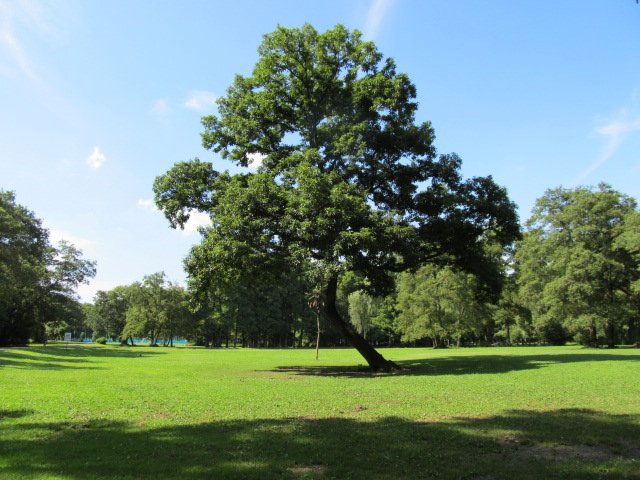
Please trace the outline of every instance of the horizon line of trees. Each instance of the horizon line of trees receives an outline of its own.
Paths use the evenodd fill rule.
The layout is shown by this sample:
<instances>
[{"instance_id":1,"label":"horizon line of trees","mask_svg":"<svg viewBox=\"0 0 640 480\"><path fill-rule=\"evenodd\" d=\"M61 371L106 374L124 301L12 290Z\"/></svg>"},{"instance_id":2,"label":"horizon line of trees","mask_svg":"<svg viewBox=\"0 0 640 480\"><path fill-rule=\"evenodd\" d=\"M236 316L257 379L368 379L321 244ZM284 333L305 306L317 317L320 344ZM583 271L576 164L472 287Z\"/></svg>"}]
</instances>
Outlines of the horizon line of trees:
<instances>
[{"instance_id":1,"label":"horizon line of trees","mask_svg":"<svg viewBox=\"0 0 640 480\"><path fill-rule=\"evenodd\" d=\"M367 279L350 271L340 277L337 292L337 305L341 315L373 346L427 345L436 347L502 344L561 344L572 340L588 346L627 344L640 346L640 214L635 200L602 183L597 188L549 189L537 202L520 241L507 251L500 252L504 278L503 288L488 296L474 275L447 265L426 264L415 270L394 274L395 288L386 296L371 295ZM95 274L95 263L82 258L82 253L66 241L55 247L48 243L48 233L33 213L16 203L13 192L0 192L0 345L22 344L56 337L69 330L115 339L132 346L135 338L147 338L153 344L171 345L177 337L207 347L315 347L319 335L321 346L343 346L348 344L317 307L322 298L305 269L272 272L266 277L222 279L207 290L187 290L169 281L162 272L146 276L141 281L96 293L93 303L80 305L74 289Z\"/></svg>"}]
</instances>

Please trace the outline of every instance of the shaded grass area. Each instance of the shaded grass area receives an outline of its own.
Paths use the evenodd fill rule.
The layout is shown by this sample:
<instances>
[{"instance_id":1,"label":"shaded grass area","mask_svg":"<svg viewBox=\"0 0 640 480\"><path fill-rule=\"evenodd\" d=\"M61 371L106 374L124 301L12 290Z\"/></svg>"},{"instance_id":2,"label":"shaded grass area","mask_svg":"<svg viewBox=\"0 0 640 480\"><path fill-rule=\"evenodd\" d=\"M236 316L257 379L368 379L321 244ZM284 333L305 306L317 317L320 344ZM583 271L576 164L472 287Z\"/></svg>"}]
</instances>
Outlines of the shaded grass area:
<instances>
[{"instance_id":1,"label":"shaded grass area","mask_svg":"<svg viewBox=\"0 0 640 480\"><path fill-rule=\"evenodd\" d=\"M23 423L17 429L27 434L20 440L7 440L0 434L0 478L7 478L131 479L172 478L192 479L207 478L255 479L284 478L327 478L380 479L409 478L530 479L543 478L598 479L640 478L640 425L638 416L611 415L585 410L563 410L550 412L511 411L503 415L480 419L461 418L443 422L418 422L396 417L388 417L367 421L339 418L310 418L221 421L195 425L180 425L141 430L129 423L97 419L86 422Z\"/></svg>"},{"instance_id":2,"label":"shaded grass area","mask_svg":"<svg viewBox=\"0 0 640 480\"><path fill-rule=\"evenodd\" d=\"M130 349L96 348L92 346L81 346L73 345L69 346L29 347L0 349L0 367L10 366L19 368L60 370L65 369L93 369L98 368L90 362L92 358L139 358L145 356L163 354L167 352L148 349Z\"/></svg>"},{"instance_id":3,"label":"shaded grass area","mask_svg":"<svg viewBox=\"0 0 640 480\"><path fill-rule=\"evenodd\" d=\"M497 374L523 370L538 369L554 364L561 364L583 362L590 362L631 361L640 362L640 351L636 356L615 354L603 352L603 353L583 354L511 355L488 355L459 357L455 356L412 360L401 360L395 361L403 370L388 372L373 372L365 366L279 366L274 371L285 372L294 374L360 378L380 376L419 376L493 374Z\"/></svg>"},{"instance_id":4,"label":"shaded grass area","mask_svg":"<svg viewBox=\"0 0 640 480\"><path fill-rule=\"evenodd\" d=\"M0 349L0 479L157 479L242 478L465 479L482 480L519 478L614 479L640 479L640 384L637 380L640 353L638 349L590 350L574 347L489 348L438 350L422 349L388 349L382 353L404 367L400 373L370 373L353 350L322 350L319 362L311 350L218 350L74 345Z\"/></svg>"}]
</instances>

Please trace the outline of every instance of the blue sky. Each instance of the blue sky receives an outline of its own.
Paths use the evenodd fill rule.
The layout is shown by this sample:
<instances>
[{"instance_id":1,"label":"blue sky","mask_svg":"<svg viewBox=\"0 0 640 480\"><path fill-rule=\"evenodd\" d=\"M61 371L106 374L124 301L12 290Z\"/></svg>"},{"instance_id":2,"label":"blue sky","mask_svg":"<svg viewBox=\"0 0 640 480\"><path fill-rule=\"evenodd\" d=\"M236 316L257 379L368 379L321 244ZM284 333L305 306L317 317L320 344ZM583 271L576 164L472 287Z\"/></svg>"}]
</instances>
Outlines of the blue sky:
<instances>
[{"instance_id":1,"label":"blue sky","mask_svg":"<svg viewBox=\"0 0 640 480\"><path fill-rule=\"evenodd\" d=\"M201 1L148 1L0 0L0 189L16 191L18 201L44 220L53 240L68 239L98 263L98 274L91 284L80 289L82 300L90 300L95 291L138 280L147 274L164 270L172 281L183 282L182 260L197 239L198 217L184 232L172 230L151 202L153 180L176 162L196 157L213 162L219 170L231 166L200 146L200 117L214 111L214 99L225 92L236 73L250 74L262 36L279 24L293 28L307 22L322 31L338 23L360 30L413 79L418 91L419 120L431 120L437 133L436 146L441 153L456 152L463 158L463 175L493 175L518 205L522 221L527 218L536 199L553 186L594 185L602 181L640 200L640 7L632 0L481 0Z\"/></svg>"}]
</instances>

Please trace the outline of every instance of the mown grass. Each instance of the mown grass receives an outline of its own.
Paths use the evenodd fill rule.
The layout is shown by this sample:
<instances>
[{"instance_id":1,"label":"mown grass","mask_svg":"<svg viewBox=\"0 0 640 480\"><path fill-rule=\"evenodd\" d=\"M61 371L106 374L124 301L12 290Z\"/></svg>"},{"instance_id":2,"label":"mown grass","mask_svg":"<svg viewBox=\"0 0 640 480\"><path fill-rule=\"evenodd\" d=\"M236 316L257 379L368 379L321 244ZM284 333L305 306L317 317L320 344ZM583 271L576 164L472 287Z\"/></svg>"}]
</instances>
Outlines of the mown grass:
<instances>
[{"instance_id":1,"label":"mown grass","mask_svg":"<svg viewBox=\"0 0 640 480\"><path fill-rule=\"evenodd\" d=\"M0 479L69 479L330 478L381 479L412 478L524 479L545 478L594 479L640 478L640 351L635 349L591 350L578 347L526 347L440 350L418 349L387 349L382 352L406 368L402 373L376 375L365 370L357 353L351 350L321 350L318 362L312 350L216 350L169 348L52 345L19 349L0 349Z\"/></svg>"}]
</instances>

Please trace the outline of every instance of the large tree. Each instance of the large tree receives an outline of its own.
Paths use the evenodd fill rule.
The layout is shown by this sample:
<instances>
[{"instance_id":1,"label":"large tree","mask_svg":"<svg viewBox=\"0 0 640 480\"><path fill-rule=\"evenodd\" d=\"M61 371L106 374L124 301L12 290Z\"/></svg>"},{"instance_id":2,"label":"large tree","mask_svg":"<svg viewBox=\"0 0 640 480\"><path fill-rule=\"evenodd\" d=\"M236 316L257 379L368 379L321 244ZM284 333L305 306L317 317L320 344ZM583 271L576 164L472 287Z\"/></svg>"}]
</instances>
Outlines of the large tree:
<instances>
[{"instance_id":1,"label":"large tree","mask_svg":"<svg viewBox=\"0 0 640 480\"><path fill-rule=\"evenodd\" d=\"M561 326L571 333L578 334L583 342L594 346L598 344L600 336L605 336L607 344L612 347L623 326L633 317L632 282L637 274L637 260L621 239L626 230L627 244L631 243L631 229L626 228L627 219L631 220L636 211L636 202L631 198L616 191L606 184L602 184L596 189L581 187L573 189L558 188L549 190L538 200L517 253L522 298L526 299L538 329L552 341L562 341Z\"/></svg>"},{"instance_id":2,"label":"large tree","mask_svg":"<svg viewBox=\"0 0 640 480\"><path fill-rule=\"evenodd\" d=\"M65 324L77 322L82 316L76 293L77 286L95 275L95 263L82 258L82 252L69 243L63 241L56 247L50 244L48 231L43 227L41 221L28 209L16 203L14 192L0 191L0 344L24 344L30 339L42 339L47 323L53 332Z\"/></svg>"},{"instance_id":3,"label":"large tree","mask_svg":"<svg viewBox=\"0 0 640 480\"><path fill-rule=\"evenodd\" d=\"M32 335L37 325L37 309L43 295L47 271L47 260L49 253L48 232L42 227L41 222L35 215L24 207L16 203L13 192L0 191L0 345L7 344L25 343Z\"/></svg>"},{"instance_id":4,"label":"large tree","mask_svg":"<svg viewBox=\"0 0 640 480\"><path fill-rule=\"evenodd\" d=\"M368 291L382 294L393 286L390 272L402 271L432 260L458 264L477 273L491 290L499 288L500 272L483 245L489 239L503 245L512 242L519 232L515 209L504 190L487 177L463 180L459 172L461 161L455 154L437 156L431 123L416 123L416 90L406 74L398 73L393 59L383 57L373 43L339 25L321 34L308 25L291 29L281 27L265 37L258 50L259 58L250 76L237 76L225 95L218 100L218 114L204 117L203 146L240 166L260 165L257 170L239 174L219 173L208 163L197 160L178 164L154 182L155 200L174 227L184 225L192 209L207 212L213 220L200 245L194 248L186 262L192 288L208 289L215 278L234 280L253 277L258 270L293 269L306 262L319 272L324 293L324 313L337 329L360 352L373 369L389 369L397 366L384 358L337 312L336 291L340 274L352 270L367 279Z\"/></svg>"}]
</instances>

